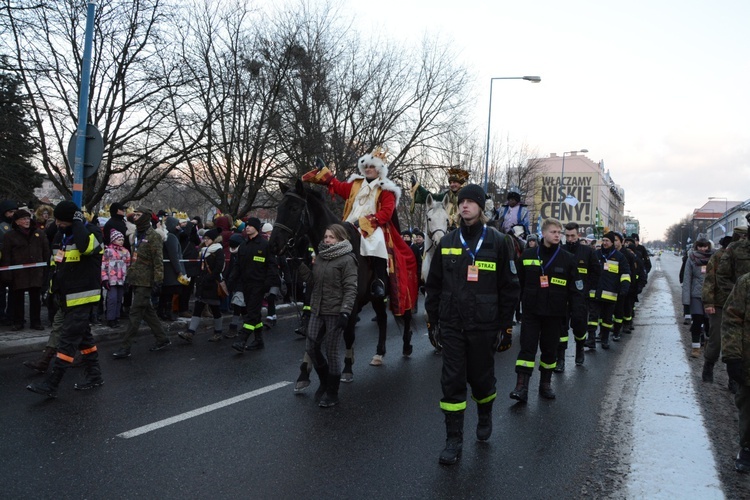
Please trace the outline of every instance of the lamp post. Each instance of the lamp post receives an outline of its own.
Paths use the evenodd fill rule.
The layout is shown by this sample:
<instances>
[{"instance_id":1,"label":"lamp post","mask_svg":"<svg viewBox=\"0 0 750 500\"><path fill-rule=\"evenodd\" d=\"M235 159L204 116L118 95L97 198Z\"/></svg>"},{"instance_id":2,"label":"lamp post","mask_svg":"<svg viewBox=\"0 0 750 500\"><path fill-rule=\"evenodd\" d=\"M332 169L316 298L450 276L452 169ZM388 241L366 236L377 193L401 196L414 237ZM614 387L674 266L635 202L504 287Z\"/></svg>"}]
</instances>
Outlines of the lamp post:
<instances>
[{"instance_id":1,"label":"lamp post","mask_svg":"<svg viewBox=\"0 0 750 500\"><path fill-rule=\"evenodd\" d=\"M495 77L491 78L490 87L488 122L486 149L484 185L484 189L486 194L488 187L489 154L490 144L490 138L492 110L492 96L493 82L496 80L525 80L533 83L537 83L541 82L541 77L537 76L522 76L518 77Z\"/></svg>"},{"instance_id":2,"label":"lamp post","mask_svg":"<svg viewBox=\"0 0 750 500\"><path fill-rule=\"evenodd\" d=\"M565 155L570 155L578 153L588 153L588 149L583 148L582 149L574 151L563 152L562 157L562 161L560 181L561 199L559 207L560 215L560 219L562 222L562 210L564 201L566 197L564 196L562 191L563 187L564 177L564 167Z\"/></svg>"}]
</instances>

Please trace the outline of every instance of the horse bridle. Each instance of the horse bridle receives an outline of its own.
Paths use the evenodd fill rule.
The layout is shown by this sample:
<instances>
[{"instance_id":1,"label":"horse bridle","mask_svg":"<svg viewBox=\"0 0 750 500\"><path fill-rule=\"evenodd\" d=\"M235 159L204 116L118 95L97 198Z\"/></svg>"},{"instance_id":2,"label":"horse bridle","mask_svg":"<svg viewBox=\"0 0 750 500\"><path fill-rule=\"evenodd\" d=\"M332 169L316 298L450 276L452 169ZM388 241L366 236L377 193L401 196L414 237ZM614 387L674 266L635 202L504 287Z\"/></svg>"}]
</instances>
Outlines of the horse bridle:
<instances>
[{"instance_id":1,"label":"horse bridle","mask_svg":"<svg viewBox=\"0 0 750 500\"><path fill-rule=\"evenodd\" d=\"M291 191L287 191L284 195L299 199L303 202L304 209L300 215L299 223L296 231L281 223L275 222L274 226L290 234L290 238L286 242L282 252L283 254L285 252L292 256L291 250L295 248L301 232L304 231L306 221L309 221L309 210L307 204L307 200L303 197Z\"/></svg>"}]
</instances>

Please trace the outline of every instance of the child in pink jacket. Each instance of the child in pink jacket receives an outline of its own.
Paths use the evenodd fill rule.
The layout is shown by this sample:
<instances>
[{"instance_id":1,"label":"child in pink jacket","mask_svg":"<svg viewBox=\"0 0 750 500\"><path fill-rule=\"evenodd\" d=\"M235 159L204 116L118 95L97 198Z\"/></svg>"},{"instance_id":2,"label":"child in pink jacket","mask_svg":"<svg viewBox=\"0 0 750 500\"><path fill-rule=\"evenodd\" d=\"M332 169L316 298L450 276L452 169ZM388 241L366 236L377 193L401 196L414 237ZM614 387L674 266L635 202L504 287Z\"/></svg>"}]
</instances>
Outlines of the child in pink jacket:
<instances>
[{"instance_id":1,"label":"child in pink jacket","mask_svg":"<svg viewBox=\"0 0 750 500\"><path fill-rule=\"evenodd\" d=\"M110 238L111 244L105 248L102 260L101 274L102 286L107 289L106 308L106 312L107 326L114 328L119 327L118 319L120 315L120 311L123 299L125 287L125 280L131 260L130 252L124 246L124 234L113 228L110 232Z\"/></svg>"}]
</instances>

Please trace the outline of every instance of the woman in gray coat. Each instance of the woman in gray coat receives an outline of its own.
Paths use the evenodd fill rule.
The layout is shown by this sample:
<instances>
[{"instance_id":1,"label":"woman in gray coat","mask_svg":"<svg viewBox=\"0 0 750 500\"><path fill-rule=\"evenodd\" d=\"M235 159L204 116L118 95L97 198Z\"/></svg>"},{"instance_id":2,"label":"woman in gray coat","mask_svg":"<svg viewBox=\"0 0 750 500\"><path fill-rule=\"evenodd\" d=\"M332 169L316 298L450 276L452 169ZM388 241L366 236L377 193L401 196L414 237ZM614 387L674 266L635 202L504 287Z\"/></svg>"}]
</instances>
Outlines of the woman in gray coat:
<instances>
[{"instance_id":1,"label":"woman in gray coat","mask_svg":"<svg viewBox=\"0 0 750 500\"><path fill-rule=\"evenodd\" d=\"M689 308L692 321L691 328L692 346L691 357L696 358L700 356L702 326L705 326L705 331L709 330L708 317L705 313L702 298L702 290L708 262L713 253L710 242L704 237L699 237L694 246L688 253L685 265L685 270L682 285L682 304Z\"/></svg>"},{"instance_id":2,"label":"woman in gray coat","mask_svg":"<svg viewBox=\"0 0 750 500\"><path fill-rule=\"evenodd\" d=\"M320 407L327 408L338 404L338 392L342 367L340 353L343 332L353 311L357 293L357 260L348 237L346 229L340 224L333 224L326 229L323 240L318 247L318 252L311 273L303 264L300 269L303 279L308 282L312 281L311 309L306 346L306 352L320 378L321 384L315 395Z\"/></svg>"}]
</instances>

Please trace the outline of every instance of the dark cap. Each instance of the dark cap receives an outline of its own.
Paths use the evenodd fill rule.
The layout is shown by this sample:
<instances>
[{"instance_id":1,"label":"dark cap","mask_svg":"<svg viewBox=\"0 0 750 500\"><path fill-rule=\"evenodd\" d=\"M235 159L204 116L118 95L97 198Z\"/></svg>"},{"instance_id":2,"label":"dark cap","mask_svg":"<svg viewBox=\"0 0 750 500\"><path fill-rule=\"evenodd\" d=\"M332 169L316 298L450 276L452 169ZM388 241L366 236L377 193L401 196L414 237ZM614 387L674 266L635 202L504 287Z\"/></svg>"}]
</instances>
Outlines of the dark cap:
<instances>
[{"instance_id":1,"label":"dark cap","mask_svg":"<svg viewBox=\"0 0 750 500\"><path fill-rule=\"evenodd\" d=\"M22 218L27 218L25 217L31 218L31 214L28 210L22 209L15 211L14 215L13 216L13 221L16 221Z\"/></svg>"},{"instance_id":2,"label":"dark cap","mask_svg":"<svg viewBox=\"0 0 750 500\"><path fill-rule=\"evenodd\" d=\"M72 201L68 200L64 200L57 204L54 210L54 216L56 220L64 222L73 222L74 215L81 209Z\"/></svg>"},{"instance_id":3,"label":"dark cap","mask_svg":"<svg viewBox=\"0 0 750 500\"><path fill-rule=\"evenodd\" d=\"M602 239L607 239L614 243L616 238L616 233L612 231L609 232L603 235Z\"/></svg>"},{"instance_id":4,"label":"dark cap","mask_svg":"<svg viewBox=\"0 0 750 500\"><path fill-rule=\"evenodd\" d=\"M221 233L221 229L217 228L214 228L209 230L204 233L203 237L206 238L213 240L216 240Z\"/></svg>"},{"instance_id":5,"label":"dark cap","mask_svg":"<svg viewBox=\"0 0 750 500\"><path fill-rule=\"evenodd\" d=\"M253 227L260 233L262 225L261 220L255 217L249 217L246 222L246 224Z\"/></svg>"},{"instance_id":6,"label":"dark cap","mask_svg":"<svg viewBox=\"0 0 750 500\"><path fill-rule=\"evenodd\" d=\"M127 208L125 205L119 202L115 202L110 205L110 209L109 210L111 215L116 215L119 210L121 210L125 211Z\"/></svg>"},{"instance_id":7,"label":"dark cap","mask_svg":"<svg viewBox=\"0 0 750 500\"><path fill-rule=\"evenodd\" d=\"M481 210L485 210L485 205L486 197L485 193L481 186L474 184L468 184L460 189L457 196L459 204L463 199L468 199L478 204Z\"/></svg>"}]
</instances>

